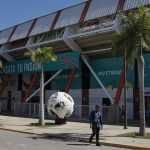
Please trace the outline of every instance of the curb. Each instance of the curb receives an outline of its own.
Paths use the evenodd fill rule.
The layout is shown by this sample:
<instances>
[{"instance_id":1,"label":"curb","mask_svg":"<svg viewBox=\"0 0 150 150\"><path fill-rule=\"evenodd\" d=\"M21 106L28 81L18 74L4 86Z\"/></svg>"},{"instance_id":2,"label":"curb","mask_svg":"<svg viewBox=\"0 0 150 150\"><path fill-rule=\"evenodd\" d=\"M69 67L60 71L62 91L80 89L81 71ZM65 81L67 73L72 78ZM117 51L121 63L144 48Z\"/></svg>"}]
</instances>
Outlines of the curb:
<instances>
[{"instance_id":1,"label":"curb","mask_svg":"<svg viewBox=\"0 0 150 150\"><path fill-rule=\"evenodd\" d=\"M102 142L104 141L100 142L102 144L100 145L115 147L123 148L137 150L150 150L150 148L146 147L131 145L121 144L117 143L113 143L108 141L109 142ZM27 134L34 135L42 135L40 133L38 133L40 134L31 132L18 130L13 129L3 128L0 127L0 130L10 131L14 132ZM90 142L86 139L80 139L79 142L89 143ZM96 144L96 141L93 141L92 144Z\"/></svg>"},{"instance_id":2,"label":"curb","mask_svg":"<svg viewBox=\"0 0 150 150\"><path fill-rule=\"evenodd\" d=\"M102 142L102 145L116 147L123 148L137 150L150 150L150 148L146 147L148 148L139 146L129 145L122 144L112 143L106 142Z\"/></svg>"},{"instance_id":3,"label":"curb","mask_svg":"<svg viewBox=\"0 0 150 150\"><path fill-rule=\"evenodd\" d=\"M14 132L27 134L34 135L42 135L40 134L39 134L31 132L18 130L13 129L3 128L0 127L0 130L10 131Z\"/></svg>"},{"instance_id":4,"label":"curb","mask_svg":"<svg viewBox=\"0 0 150 150\"><path fill-rule=\"evenodd\" d=\"M121 144L117 143L113 143L108 141L109 142L102 142L104 141L100 142L101 145L114 147L123 148L135 150L150 150L150 148L146 147L131 145ZM88 140L81 140L78 142L82 142L89 143ZM92 144L96 144L96 141L93 141Z\"/></svg>"}]
</instances>

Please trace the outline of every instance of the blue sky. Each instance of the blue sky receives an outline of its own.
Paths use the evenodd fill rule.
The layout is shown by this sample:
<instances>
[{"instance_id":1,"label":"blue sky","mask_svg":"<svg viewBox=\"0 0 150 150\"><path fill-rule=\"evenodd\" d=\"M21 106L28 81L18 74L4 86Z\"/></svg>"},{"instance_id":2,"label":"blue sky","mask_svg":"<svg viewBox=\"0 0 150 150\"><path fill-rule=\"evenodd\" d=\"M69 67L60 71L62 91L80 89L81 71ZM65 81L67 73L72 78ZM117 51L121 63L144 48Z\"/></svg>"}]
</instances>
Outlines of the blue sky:
<instances>
[{"instance_id":1,"label":"blue sky","mask_svg":"<svg viewBox=\"0 0 150 150\"><path fill-rule=\"evenodd\" d=\"M53 12L57 10L71 6L85 1L87 0L0 0L0 30L5 29L11 26L27 21L40 16Z\"/></svg>"}]
</instances>

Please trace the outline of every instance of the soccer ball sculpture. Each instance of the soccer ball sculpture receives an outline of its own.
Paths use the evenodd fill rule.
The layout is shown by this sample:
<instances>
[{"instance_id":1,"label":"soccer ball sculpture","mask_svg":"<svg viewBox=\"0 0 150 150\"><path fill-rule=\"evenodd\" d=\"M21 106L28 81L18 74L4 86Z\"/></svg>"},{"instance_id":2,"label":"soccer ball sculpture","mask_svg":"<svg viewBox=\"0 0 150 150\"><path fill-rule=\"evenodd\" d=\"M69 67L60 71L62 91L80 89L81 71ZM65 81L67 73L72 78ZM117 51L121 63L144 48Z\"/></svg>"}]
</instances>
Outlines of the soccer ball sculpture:
<instances>
[{"instance_id":1,"label":"soccer ball sculpture","mask_svg":"<svg viewBox=\"0 0 150 150\"><path fill-rule=\"evenodd\" d=\"M74 110L74 102L71 96L68 94L64 92L57 92L53 94L52 94L48 101L47 108L48 112L52 117L57 118L66 118L72 115L72 114Z\"/></svg>"}]
</instances>

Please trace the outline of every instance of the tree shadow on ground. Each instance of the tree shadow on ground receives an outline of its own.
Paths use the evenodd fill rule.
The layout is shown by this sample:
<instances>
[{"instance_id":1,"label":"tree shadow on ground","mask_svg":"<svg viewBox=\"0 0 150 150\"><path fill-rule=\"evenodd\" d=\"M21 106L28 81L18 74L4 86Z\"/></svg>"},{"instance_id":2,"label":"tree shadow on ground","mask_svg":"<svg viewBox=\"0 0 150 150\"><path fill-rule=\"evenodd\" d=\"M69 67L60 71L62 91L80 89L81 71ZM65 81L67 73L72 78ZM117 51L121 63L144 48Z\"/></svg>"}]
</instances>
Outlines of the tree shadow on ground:
<instances>
[{"instance_id":1,"label":"tree shadow on ground","mask_svg":"<svg viewBox=\"0 0 150 150\"><path fill-rule=\"evenodd\" d=\"M88 146L92 144L79 143L71 143L73 144L68 144L66 145L78 146Z\"/></svg>"},{"instance_id":2,"label":"tree shadow on ground","mask_svg":"<svg viewBox=\"0 0 150 150\"><path fill-rule=\"evenodd\" d=\"M41 139L52 140L58 141L73 142L86 142L88 141L91 134L87 134L71 133L62 133L54 134L48 133L50 134L44 133L46 134L40 135L38 137L38 135L30 137L28 138L31 138L35 140ZM100 140L106 140L106 137L118 137L116 136L104 136L100 135ZM92 139L95 140L95 137Z\"/></svg>"},{"instance_id":3,"label":"tree shadow on ground","mask_svg":"<svg viewBox=\"0 0 150 150\"><path fill-rule=\"evenodd\" d=\"M37 122L35 123L31 123L23 126L25 126L37 128L49 128L53 127L62 126L54 123L46 122L45 125L41 125ZM31 129L25 129L28 130L33 130Z\"/></svg>"},{"instance_id":4,"label":"tree shadow on ground","mask_svg":"<svg viewBox=\"0 0 150 150\"><path fill-rule=\"evenodd\" d=\"M54 140L57 141L66 141L70 142L75 141L73 142L77 141L77 142L81 140L82 139L88 139L90 136L90 134L85 134L71 133L65 133L51 134L46 134L48 133L44 134L39 136L29 137L35 140L40 139Z\"/></svg>"},{"instance_id":5,"label":"tree shadow on ground","mask_svg":"<svg viewBox=\"0 0 150 150\"><path fill-rule=\"evenodd\" d=\"M48 122L47 122L46 121L45 126L62 126L54 123ZM36 122L37 123L31 123L28 125L26 126L37 126L35 127L42 126L40 124Z\"/></svg>"}]
</instances>

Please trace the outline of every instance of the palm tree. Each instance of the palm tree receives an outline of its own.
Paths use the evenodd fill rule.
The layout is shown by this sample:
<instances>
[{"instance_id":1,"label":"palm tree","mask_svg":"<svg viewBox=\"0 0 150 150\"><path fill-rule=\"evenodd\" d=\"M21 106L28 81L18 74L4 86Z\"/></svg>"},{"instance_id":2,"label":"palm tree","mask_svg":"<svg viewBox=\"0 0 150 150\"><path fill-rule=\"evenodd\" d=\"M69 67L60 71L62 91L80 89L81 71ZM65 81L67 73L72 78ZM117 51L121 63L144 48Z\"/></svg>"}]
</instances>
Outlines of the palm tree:
<instances>
[{"instance_id":1,"label":"palm tree","mask_svg":"<svg viewBox=\"0 0 150 150\"><path fill-rule=\"evenodd\" d=\"M39 117L39 124L41 125L45 125L44 116L44 76L43 63L45 62L52 61L56 61L57 57L56 56L53 52L52 49L53 51L52 47L42 47L44 48L39 48L36 50L25 53L25 55L30 55L31 57L31 59L33 63L36 62L40 62L42 63L41 68L41 72L40 87L40 103L39 108L40 112Z\"/></svg>"},{"instance_id":2,"label":"palm tree","mask_svg":"<svg viewBox=\"0 0 150 150\"><path fill-rule=\"evenodd\" d=\"M144 86L144 60L142 52L145 50L149 51L150 49L150 9L143 6L140 6L137 11L133 12L129 12L128 14L122 14L120 15L121 21L121 26L119 31L115 36L114 38L112 47L113 51L115 51L116 54L120 53L121 51L122 50L126 52L126 57L128 60L130 65L136 58L137 60L138 69L139 87L139 92L140 112L140 122L139 135L144 136L145 136L145 105Z\"/></svg>"},{"instance_id":3,"label":"palm tree","mask_svg":"<svg viewBox=\"0 0 150 150\"><path fill-rule=\"evenodd\" d=\"M2 71L3 68L3 64L1 60L0 61L0 85L3 81L2 80L3 73L3 69Z\"/></svg>"}]
</instances>

